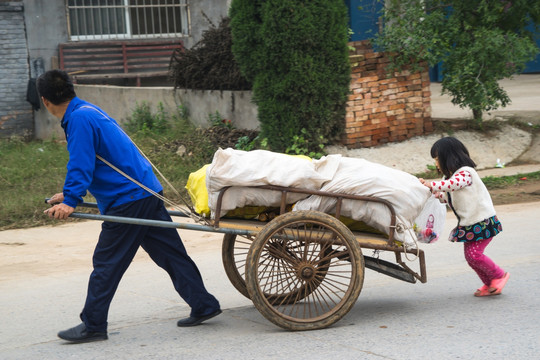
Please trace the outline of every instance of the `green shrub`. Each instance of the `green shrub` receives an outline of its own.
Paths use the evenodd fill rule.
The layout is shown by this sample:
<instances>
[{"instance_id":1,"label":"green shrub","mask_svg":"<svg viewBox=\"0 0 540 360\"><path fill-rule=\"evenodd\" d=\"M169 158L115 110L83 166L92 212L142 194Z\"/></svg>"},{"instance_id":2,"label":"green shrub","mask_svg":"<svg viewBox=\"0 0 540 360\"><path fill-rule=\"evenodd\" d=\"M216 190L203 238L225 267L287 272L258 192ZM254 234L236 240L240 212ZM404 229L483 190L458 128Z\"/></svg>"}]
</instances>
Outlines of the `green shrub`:
<instances>
[{"instance_id":1,"label":"green shrub","mask_svg":"<svg viewBox=\"0 0 540 360\"><path fill-rule=\"evenodd\" d=\"M261 128L261 136L268 139L268 144L272 150L282 152L293 145L301 129L306 129L304 136L309 151L319 152L319 139L333 139L343 129L346 99L350 83L350 66L348 60L348 24L347 8L342 0L232 0L230 13L233 42L232 50L244 75L253 82L253 98L258 107L258 115Z\"/></svg>"}]
</instances>

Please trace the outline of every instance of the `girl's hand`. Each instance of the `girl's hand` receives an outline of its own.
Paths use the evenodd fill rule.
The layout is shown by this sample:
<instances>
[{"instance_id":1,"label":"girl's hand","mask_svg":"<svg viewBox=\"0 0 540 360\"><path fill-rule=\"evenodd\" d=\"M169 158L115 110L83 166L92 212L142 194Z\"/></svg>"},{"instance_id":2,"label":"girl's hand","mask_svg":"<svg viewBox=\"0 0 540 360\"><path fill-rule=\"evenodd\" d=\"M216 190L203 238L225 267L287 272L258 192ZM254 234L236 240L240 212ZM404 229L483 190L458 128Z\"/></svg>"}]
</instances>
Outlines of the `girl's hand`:
<instances>
[{"instance_id":1,"label":"girl's hand","mask_svg":"<svg viewBox=\"0 0 540 360\"><path fill-rule=\"evenodd\" d=\"M427 187L431 190L432 190L432 187L430 182L422 178L419 178L419 180L423 185Z\"/></svg>"}]
</instances>

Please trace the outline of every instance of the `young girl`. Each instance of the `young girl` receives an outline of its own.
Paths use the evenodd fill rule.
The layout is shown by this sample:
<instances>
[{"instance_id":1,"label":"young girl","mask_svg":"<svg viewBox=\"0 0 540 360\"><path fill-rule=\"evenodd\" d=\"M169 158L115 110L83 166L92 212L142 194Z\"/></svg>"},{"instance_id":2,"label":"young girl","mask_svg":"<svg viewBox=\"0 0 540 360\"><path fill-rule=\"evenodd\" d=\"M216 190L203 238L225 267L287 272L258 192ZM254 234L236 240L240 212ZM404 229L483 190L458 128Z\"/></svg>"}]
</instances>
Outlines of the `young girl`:
<instances>
[{"instance_id":1,"label":"young girl","mask_svg":"<svg viewBox=\"0 0 540 360\"><path fill-rule=\"evenodd\" d=\"M464 249L465 257L469 265L478 275L484 284L473 295L478 296L486 296L497 295L501 293L509 277L509 273L505 272L488 257L484 253L485 249L495 235L502 231L502 226L498 219L488 191L481 179L475 170L476 164L471 158L467 149L462 142L452 137L444 137L435 142L431 149L431 156L435 159L437 168L444 176L442 181L428 181L420 179L421 183L428 187L440 201L449 205L458 219L458 226L451 231L449 240L455 242L464 242Z\"/></svg>"}]
</instances>

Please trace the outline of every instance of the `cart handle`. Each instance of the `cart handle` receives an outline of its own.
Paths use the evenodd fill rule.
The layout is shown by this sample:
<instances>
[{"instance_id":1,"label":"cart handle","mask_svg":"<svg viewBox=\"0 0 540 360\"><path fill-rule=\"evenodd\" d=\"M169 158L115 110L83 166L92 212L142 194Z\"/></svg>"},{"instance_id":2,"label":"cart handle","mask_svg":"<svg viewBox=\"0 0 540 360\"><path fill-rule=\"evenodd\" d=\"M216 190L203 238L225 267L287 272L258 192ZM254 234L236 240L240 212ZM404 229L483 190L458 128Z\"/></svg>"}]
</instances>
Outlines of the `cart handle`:
<instances>
[{"instance_id":1,"label":"cart handle","mask_svg":"<svg viewBox=\"0 0 540 360\"><path fill-rule=\"evenodd\" d=\"M242 236L255 236L258 232L249 230L222 228L215 228L212 226L165 221L135 218L106 215L92 214L75 212L70 215L70 217L75 218L93 220L99 220L112 222L138 225L180 229L200 231L232 234Z\"/></svg>"},{"instance_id":2,"label":"cart handle","mask_svg":"<svg viewBox=\"0 0 540 360\"><path fill-rule=\"evenodd\" d=\"M188 218L190 217L190 213L189 213L182 211L167 210L170 215L173 216L184 217ZM79 207L83 207L96 209L98 208L97 203L93 202L83 202L78 204ZM47 203L50 198L46 198L44 203Z\"/></svg>"},{"instance_id":3,"label":"cart handle","mask_svg":"<svg viewBox=\"0 0 540 360\"><path fill-rule=\"evenodd\" d=\"M70 215L70 217L82 219L107 221L120 223L169 228L173 228L198 231L232 234L242 236L256 236L257 232L252 230L232 229L228 228L224 229L216 228L212 226L174 222L155 220L135 218L106 215L75 212ZM190 217L188 213L180 211L167 210L170 215L189 218ZM78 204L78 206L89 208L97 208L97 203L89 202L83 202ZM44 200L47 204L48 198Z\"/></svg>"}]
</instances>

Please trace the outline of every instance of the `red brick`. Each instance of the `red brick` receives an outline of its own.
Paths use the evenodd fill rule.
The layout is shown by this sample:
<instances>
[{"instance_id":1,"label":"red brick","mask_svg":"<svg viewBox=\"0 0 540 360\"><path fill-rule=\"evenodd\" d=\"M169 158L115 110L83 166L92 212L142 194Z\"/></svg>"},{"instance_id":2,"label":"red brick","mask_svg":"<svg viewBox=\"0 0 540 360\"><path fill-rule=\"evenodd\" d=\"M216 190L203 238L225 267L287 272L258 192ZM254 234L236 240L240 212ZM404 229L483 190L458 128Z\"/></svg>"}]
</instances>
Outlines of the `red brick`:
<instances>
[{"instance_id":1,"label":"red brick","mask_svg":"<svg viewBox=\"0 0 540 360\"><path fill-rule=\"evenodd\" d=\"M391 89L390 89L382 91L382 95L385 96L387 96L393 94L397 94L398 92L399 91L395 88ZM383 90L382 88L381 90Z\"/></svg>"}]
</instances>

